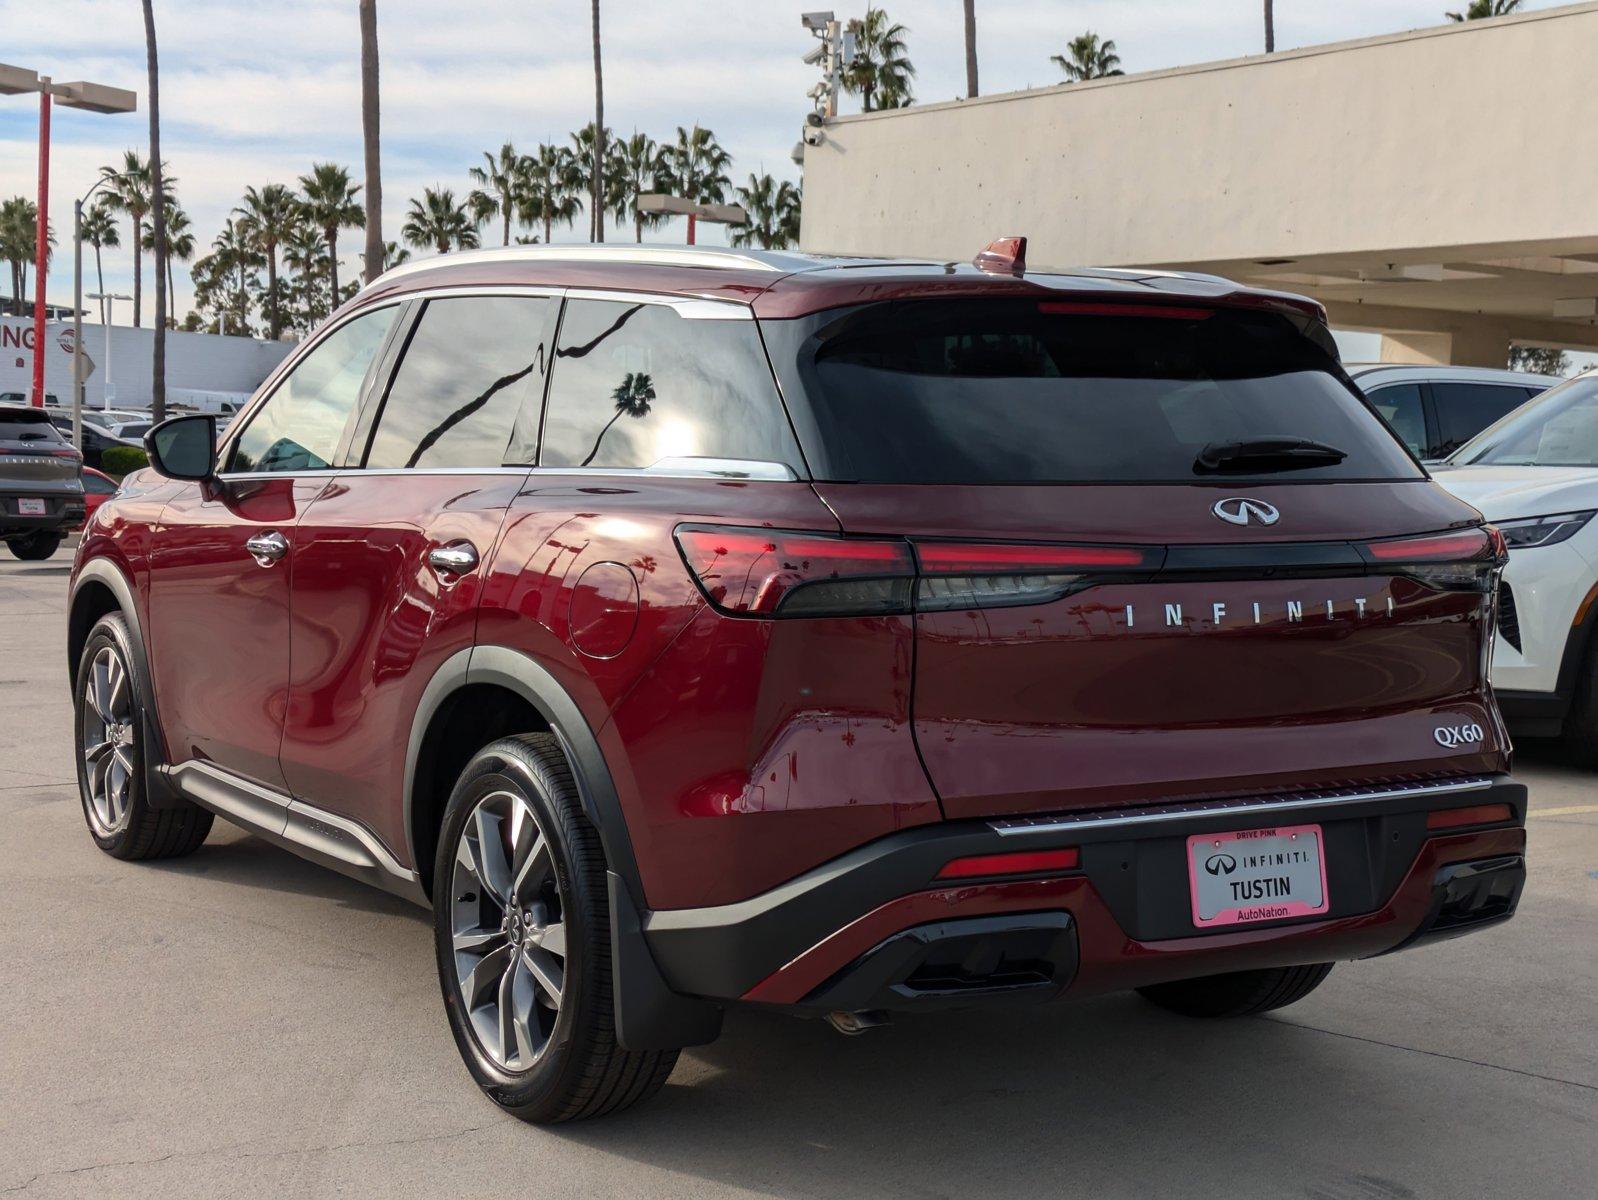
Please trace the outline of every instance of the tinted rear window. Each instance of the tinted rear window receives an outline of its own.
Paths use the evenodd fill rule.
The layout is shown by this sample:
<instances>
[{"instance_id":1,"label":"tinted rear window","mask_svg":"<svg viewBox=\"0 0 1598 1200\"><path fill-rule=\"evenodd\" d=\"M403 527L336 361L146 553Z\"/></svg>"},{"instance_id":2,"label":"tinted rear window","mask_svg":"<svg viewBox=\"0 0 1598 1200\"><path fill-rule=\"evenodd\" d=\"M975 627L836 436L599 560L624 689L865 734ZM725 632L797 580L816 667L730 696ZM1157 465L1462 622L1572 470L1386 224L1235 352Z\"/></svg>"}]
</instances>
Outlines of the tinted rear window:
<instances>
[{"instance_id":1,"label":"tinted rear window","mask_svg":"<svg viewBox=\"0 0 1598 1200\"><path fill-rule=\"evenodd\" d=\"M1332 357L1284 316L1222 310L1162 309L1158 316L1084 314L1078 304L1001 300L884 304L800 322L769 322L773 357L790 356L811 420L800 422L820 445L805 447L820 478L891 483L1168 482L1207 477L1194 464L1207 445L1276 437L1312 439L1345 452L1343 461L1269 473L1272 479L1410 479L1422 475L1386 427L1339 378Z\"/></svg>"},{"instance_id":2,"label":"tinted rear window","mask_svg":"<svg viewBox=\"0 0 1598 1200\"><path fill-rule=\"evenodd\" d=\"M0 441L34 441L58 444L64 440L43 409L34 413L0 412Z\"/></svg>"}]
</instances>

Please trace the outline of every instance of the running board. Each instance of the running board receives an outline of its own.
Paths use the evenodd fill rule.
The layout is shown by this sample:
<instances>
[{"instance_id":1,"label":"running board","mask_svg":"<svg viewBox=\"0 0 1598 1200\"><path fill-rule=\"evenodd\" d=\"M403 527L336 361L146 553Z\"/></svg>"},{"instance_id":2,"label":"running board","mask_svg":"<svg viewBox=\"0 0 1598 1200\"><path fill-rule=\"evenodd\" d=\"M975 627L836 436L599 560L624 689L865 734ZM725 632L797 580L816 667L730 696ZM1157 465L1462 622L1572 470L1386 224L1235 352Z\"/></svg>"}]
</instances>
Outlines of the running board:
<instances>
[{"instance_id":1,"label":"running board","mask_svg":"<svg viewBox=\"0 0 1598 1200\"><path fill-rule=\"evenodd\" d=\"M308 860L429 908L430 902L415 871L402 867L373 834L357 823L273 791L205 763L190 761L177 766L160 768L163 775L186 798L221 817Z\"/></svg>"}]
</instances>

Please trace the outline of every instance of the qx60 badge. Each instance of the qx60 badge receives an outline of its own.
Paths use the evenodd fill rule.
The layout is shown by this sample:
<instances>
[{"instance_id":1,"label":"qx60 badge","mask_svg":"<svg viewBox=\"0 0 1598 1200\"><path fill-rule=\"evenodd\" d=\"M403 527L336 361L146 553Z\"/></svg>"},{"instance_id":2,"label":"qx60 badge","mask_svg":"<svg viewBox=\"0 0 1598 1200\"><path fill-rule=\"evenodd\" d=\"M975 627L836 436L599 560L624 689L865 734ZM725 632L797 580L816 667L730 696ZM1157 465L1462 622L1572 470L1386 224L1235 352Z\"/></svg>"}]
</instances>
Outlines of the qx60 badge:
<instances>
[{"instance_id":1,"label":"qx60 badge","mask_svg":"<svg viewBox=\"0 0 1598 1200\"><path fill-rule=\"evenodd\" d=\"M1451 749L1466 745L1480 744L1485 736L1479 724L1469 723L1457 726L1442 726L1434 729L1434 738L1441 746Z\"/></svg>"},{"instance_id":2,"label":"qx60 badge","mask_svg":"<svg viewBox=\"0 0 1598 1200\"><path fill-rule=\"evenodd\" d=\"M1279 510L1270 504L1256 499L1243 497L1232 497L1217 501L1212 507L1212 513L1221 520L1234 525L1245 526L1252 524L1269 527L1277 523L1280 518Z\"/></svg>"}]
</instances>

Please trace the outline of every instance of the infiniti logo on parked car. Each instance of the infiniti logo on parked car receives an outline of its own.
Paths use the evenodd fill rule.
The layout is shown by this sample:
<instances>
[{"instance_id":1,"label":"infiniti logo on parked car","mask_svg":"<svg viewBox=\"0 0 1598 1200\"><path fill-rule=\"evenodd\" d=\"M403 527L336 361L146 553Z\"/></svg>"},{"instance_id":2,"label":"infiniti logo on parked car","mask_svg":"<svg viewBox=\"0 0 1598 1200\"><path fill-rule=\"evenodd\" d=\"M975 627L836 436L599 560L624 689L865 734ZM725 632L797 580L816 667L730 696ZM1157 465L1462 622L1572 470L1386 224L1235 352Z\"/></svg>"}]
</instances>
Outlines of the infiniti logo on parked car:
<instances>
[{"instance_id":1,"label":"infiniti logo on parked car","mask_svg":"<svg viewBox=\"0 0 1598 1200\"><path fill-rule=\"evenodd\" d=\"M1212 506L1212 513L1220 519L1232 524L1243 526L1253 523L1263 526L1273 526L1280 518L1280 513L1274 506L1256 499L1243 497L1233 497L1220 500Z\"/></svg>"},{"instance_id":2,"label":"infiniti logo on parked car","mask_svg":"<svg viewBox=\"0 0 1598 1200\"><path fill-rule=\"evenodd\" d=\"M1458 726L1444 726L1434 729L1434 738L1444 748L1456 748L1462 745L1481 743L1485 734L1478 724L1470 723Z\"/></svg>"}]
</instances>

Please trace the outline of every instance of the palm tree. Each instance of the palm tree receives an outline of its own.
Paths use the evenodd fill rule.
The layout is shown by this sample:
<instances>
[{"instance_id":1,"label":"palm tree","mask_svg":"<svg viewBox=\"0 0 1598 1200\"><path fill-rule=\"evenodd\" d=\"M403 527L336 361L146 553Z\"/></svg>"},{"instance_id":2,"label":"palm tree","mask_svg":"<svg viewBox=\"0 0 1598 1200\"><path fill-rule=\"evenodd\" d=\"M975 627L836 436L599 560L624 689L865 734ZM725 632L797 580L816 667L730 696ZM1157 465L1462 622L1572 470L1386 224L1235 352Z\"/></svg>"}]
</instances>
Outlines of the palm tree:
<instances>
[{"instance_id":1,"label":"palm tree","mask_svg":"<svg viewBox=\"0 0 1598 1200\"><path fill-rule=\"evenodd\" d=\"M142 295L143 221L151 206L151 176L148 163L133 150L127 150L119 169L112 166L103 166L100 173L109 180L104 203L113 210L125 213L130 217L133 227L130 242L134 252L133 323L136 328L141 325Z\"/></svg>"},{"instance_id":2,"label":"palm tree","mask_svg":"<svg viewBox=\"0 0 1598 1200\"><path fill-rule=\"evenodd\" d=\"M622 416L641 418L648 414L657 394L650 375L643 372L628 372L612 394L616 413L599 433L591 451L579 466L588 466L598 454L603 439Z\"/></svg>"},{"instance_id":3,"label":"palm tree","mask_svg":"<svg viewBox=\"0 0 1598 1200\"><path fill-rule=\"evenodd\" d=\"M348 170L333 163L314 163L311 173L300 177L300 185L304 195L303 206L307 216L321 232L328 249L330 311L337 308L339 302L337 236L340 229L364 226L365 217L363 208L355 198L361 186L351 184Z\"/></svg>"},{"instance_id":4,"label":"palm tree","mask_svg":"<svg viewBox=\"0 0 1598 1200\"><path fill-rule=\"evenodd\" d=\"M483 157L487 166L469 168L470 178L480 186L468 195L467 203L480 219L485 220L497 215L502 219L502 245L510 245L511 223L515 208L515 198L524 168L524 161L508 140L500 148L497 157L485 151Z\"/></svg>"},{"instance_id":5,"label":"palm tree","mask_svg":"<svg viewBox=\"0 0 1598 1200\"><path fill-rule=\"evenodd\" d=\"M1068 44L1068 55L1052 55L1051 60L1061 68L1071 82L1124 75L1114 40L1102 40L1091 31L1072 39Z\"/></svg>"},{"instance_id":6,"label":"palm tree","mask_svg":"<svg viewBox=\"0 0 1598 1200\"><path fill-rule=\"evenodd\" d=\"M175 289L173 259L185 262L192 258L195 246L195 238L188 215L177 203L176 198L168 194L164 205L167 240L166 269L167 294L172 297L175 309ZM143 249L147 252L154 253L154 229L145 234ZM175 315L168 315L168 327L176 327Z\"/></svg>"},{"instance_id":7,"label":"palm tree","mask_svg":"<svg viewBox=\"0 0 1598 1200\"><path fill-rule=\"evenodd\" d=\"M1264 18L1265 50L1267 54L1275 52L1274 0L1264 0Z\"/></svg>"},{"instance_id":8,"label":"palm tree","mask_svg":"<svg viewBox=\"0 0 1598 1200\"><path fill-rule=\"evenodd\" d=\"M631 217L635 231L635 241L641 243L644 227L661 224L666 218L666 214L642 212L637 205L639 195L660 190L663 180L669 176L667 157L660 146L649 136L635 131L631 138L611 143L610 163L607 170L607 181L612 184L611 207L618 224Z\"/></svg>"},{"instance_id":9,"label":"palm tree","mask_svg":"<svg viewBox=\"0 0 1598 1200\"><path fill-rule=\"evenodd\" d=\"M787 249L797 241L800 200L800 190L789 181L776 182L770 174L750 175L748 185L736 188L737 201L748 214L747 223L732 229L730 235L732 245L740 247L758 246L764 249Z\"/></svg>"},{"instance_id":10,"label":"palm tree","mask_svg":"<svg viewBox=\"0 0 1598 1200\"><path fill-rule=\"evenodd\" d=\"M376 18L376 0L358 0L361 41L362 120L365 176L365 233L364 282L371 283L381 271L384 246L381 223L380 119L379 104L379 63Z\"/></svg>"},{"instance_id":11,"label":"palm tree","mask_svg":"<svg viewBox=\"0 0 1598 1200\"><path fill-rule=\"evenodd\" d=\"M1465 12L1450 12L1444 13L1450 21L1460 22L1503 16L1518 12L1522 0L1472 0Z\"/></svg>"},{"instance_id":12,"label":"palm tree","mask_svg":"<svg viewBox=\"0 0 1598 1200\"><path fill-rule=\"evenodd\" d=\"M282 331L276 251L300 216L300 203L289 188L280 184L268 184L258 189L253 186L247 187L241 204L233 210L245 235L253 238L266 260L268 275L267 307L269 337L278 341Z\"/></svg>"},{"instance_id":13,"label":"palm tree","mask_svg":"<svg viewBox=\"0 0 1598 1200\"><path fill-rule=\"evenodd\" d=\"M406 242L421 249L434 249L440 254L448 253L452 248L462 249L476 248L479 244L478 232L467 206L456 203L453 191L441 188L428 188L421 199L412 199L401 233Z\"/></svg>"},{"instance_id":14,"label":"palm tree","mask_svg":"<svg viewBox=\"0 0 1598 1200\"><path fill-rule=\"evenodd\" d=\"M103 297L100 301L101 324L106 324L106 302L103 298L105 291L103 278L102 247L116 248L121 244L114 213L107 203L106 198L102 197L83 214L81 230L83 239L94 247L97 284L97 292Z\"/></svg>"},{"instance_id":15,"label":"palm tree","mask_svg":"<svg viewBox=\"0 0 1598 1200\"><path fill-rule=\"evenodd\" d=\"M312 224L301 211L287 232L282 244L284 264L295 275L292 284L285 290L290 301L289 327L307 331L326 316L323 289L312 284L326 274L328 253L321 231Z\"/></svg>"},{"instance_id":16,"label":"palm tree","mask_svg":"<svg viewBox=\"0 0 1598 1200\"><path fill-rule=\"evenodd\" d=\"M905 40L908 30L904 25L891 22L883 9L868 7L864 18L851 23L856 37L856 60L843 74L845 90L861 96L864 111L902 107L911 103L911 78L917 73L907 54Z\"/></svg>"},{"instance_id":17,"label":"palm tree","mask_svg":"<svg viewBox=\"0 0 1598 1200\"><path fill-rule=\"evenodd\" d=\"M4 258L10 266L13 302L13 309L16 315L23 315L23 299L27 291L27 271L36 258L37 235L37 204L32 200L20 195L0 203L0 258ZM54 245L53 232L48 240Z\"/></svg>"},{"instance_id":18,"label":"palm tree","mask_svg":"<svg viewBox=\"0 0 1598 1200\"><path fill-rule=\"evenodd\" d=\"M978 64L976 46L975 0L964 0L965 60L968 98L975 98L979 95L978 76ZM1271 0L1266 0L1268 12Z\"/></svg>"},{"instance_id":19,"label":"palm tree","mask_svg":"<svg viewBox=\"0 0 1598 1200\"><path fill-rule=\"evenodd\" d=\"M527 227L542 221L544 244L550 243L554 222L571 223L582 207L580 196L583 186L583 170L573 151L563 146L546 143L526 159L517 197L517 213L519 222Z\"/></svg>"},{"instance_id":20,"label":"palm tree","mask_svg":"<svg viewBox=\"0 0 1598 1200\"><path fill-rule=\"evenodd\" d=\"M600 0L592 0L592 36L595 91L595 117L593 125L595 136L592 152L591 207L592 240L599 243L604 242L604 211L606 200L604 181L604 167L606 132L604 123L600 15Z\"/></svg>"},{"instance_id":21,"label":"palm tree","mask_svg":"<svg viewBox=\"0 0 1598 1200\"><path fill-rule=\"evenodd\" d=\"M383 248L383 271L388 270L407 261L412 257L410 251L395 242L385 242Z\"/></svg>"},{"instance_id":22,"label":"palm tree","mask_svg":"<svg viewBox=\"0 0 1598 1200\"><path fill-rule=\"evenodd\" d=\"M239 333L248 334L251 282L254 270L262 265L263 259L255 239L239 222L230 218L225 222L222 230L212 244L212 255L208 256L214 264L218 280L224 281L222 290L225 296L227 286L234 286L231 307L235 315ZM201 266L196 263L196 274Z\"/></svg>"},{"instance_id":23,"label":"palm tree","mask_svg":"<svg viewBox=\"0 0 1598 1200\"><path fill-rule=\"evenodd\" d=\"M617 199L617 189L612 181L605 179L603 173L597 178L593 172L595 148L598 144L613 145L615 140L613 131L606 129L601 136L597 135L595 125L591 122L570 136L573 145L572 156L581 175L580 185L585 208L591 210L598 184L601 205L606 208L612 207ZM589 211L589 237L591 241L596 240L596 230L593 214Z\"/></svg>"},{"instance_id":24,"label":"palm tree","mask_svg":"<svg viewBox=\"0 0 1598 1200\"><path fill-rule=\"evenodd\" d=\"M149 112L150 171L156 293L152 363L152 397L151 410L154 423L158 424L165 419L165 342L167 307L166 260L166 203L160 147L159 97L157 40L153 12L153 0L142 0L146 40Z\"/></svg>"},{"instance_id":25,"label":"palm tree","mask_svg":"<svg viewBox=\"0 0 1598 1200\"><path fill-rule=\"evenodd\" d=\"M696 124L691 130L678 126L676 142L662 151L664 164L669 174L669 182L676 194L701 203L724 203L731 182L726 172L732 161L731 155L720 146L713 132Z\"/></svg>"}]
</instances>

